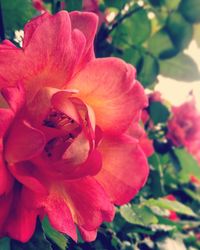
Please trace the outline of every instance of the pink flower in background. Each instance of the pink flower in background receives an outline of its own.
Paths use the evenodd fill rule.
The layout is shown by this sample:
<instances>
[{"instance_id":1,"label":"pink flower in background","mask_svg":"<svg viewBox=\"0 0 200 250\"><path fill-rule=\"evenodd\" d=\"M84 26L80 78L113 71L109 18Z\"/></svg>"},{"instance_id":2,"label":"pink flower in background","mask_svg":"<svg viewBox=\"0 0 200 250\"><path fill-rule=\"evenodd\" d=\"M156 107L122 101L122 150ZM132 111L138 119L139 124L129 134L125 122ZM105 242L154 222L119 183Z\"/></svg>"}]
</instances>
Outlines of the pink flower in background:
<instances>
[{"instance_id":1,"label":"pink flower in background","mask_svg":"<svg viewBox=\"0 0 200 250\"><path fill-rule=\"evenodd\" d=\"M95 12L99 10L98 5L99 5L99 1L97 0L83 0L83 10L88 11L92 11L92 12L94 11Z\"/></svg>"},{"instance_id":2,"label":"pink flower in background","mask_svg":"<svg viewBox=\"0 0 200 250\"><path fill-rule=\"evenodd\" d=\"M34 8L40 12L46 11L46 9L44 5L43 0L32 0L33 6Z\"/></svg>"},{"instance_id":3,"label":"pink flower in background","mask_svg":"<svg viewBox=\"0 0 200 250\"><path fill-rule=\"evenodd\" d=\"M159 91L156 91L152 92L152 93L148 95L149 101L149 103L154 102L162 102L162 100L161 93Z\"/></svg>"},{"instance_id":4,"label":"pink flower in background","mask_svg":"<svg viewBox=\"0 0 200 250\"><path fill-rule=\"evenodd\" d=\"M178 147L181 146L185 146L189 153L190 153L196 158L200 165L200 115L195 106L195 104L194 100L191 101L187 102L178 107L173 107L172 110L173 115L171 119L169 120L168 125L168 132L167 137L171 140L174 145Z\"/></svg>"},{"instance_id":5,"label":"pink flower in background","mask_svg":"<svg viewBox=\"0 0 200 250\"><path fill-rule=\"evenodd\" d=\"M83 11L91 12L95 13L98 17L99 18L99 22L98 26L100 27L103 22L105 22L105 16L99 9L99 0L83 0Z\"/></svg>"},{"instance_id":6,"label":"pink flower in background","mask_svg":"<svg viewBox=\"0 0 200 250\"><path fill-rule=\"evenodd\" d=\"M37 217L48 216L51 225L57 230L67 234L77 240L76 226L79 230L84 240L90 241L95 239L98 227L104 221L111 221L114 216L114 204L119 205L126 203L135 196L145 183L148 175L149 170L141 141L142 135L128 135L127 130L132 122L138 123L141 111L148 103L142 87L136 80L136 73L134 68L130 65L117 58L109 58L95 59L93 45L94 38L97 28L97 16L91 13L73 12L69 14L63 10L53 16L47 13L38 17L27 23L24 30L25 34L23 44L23 49L17 48L9 41L4 41L0 48L0 81L1 95L0 99L1 157L0 173L2 181L0 185L0 236L6 235L23 242L29 240L34 231Z\"/></svg>"}]
</instances>

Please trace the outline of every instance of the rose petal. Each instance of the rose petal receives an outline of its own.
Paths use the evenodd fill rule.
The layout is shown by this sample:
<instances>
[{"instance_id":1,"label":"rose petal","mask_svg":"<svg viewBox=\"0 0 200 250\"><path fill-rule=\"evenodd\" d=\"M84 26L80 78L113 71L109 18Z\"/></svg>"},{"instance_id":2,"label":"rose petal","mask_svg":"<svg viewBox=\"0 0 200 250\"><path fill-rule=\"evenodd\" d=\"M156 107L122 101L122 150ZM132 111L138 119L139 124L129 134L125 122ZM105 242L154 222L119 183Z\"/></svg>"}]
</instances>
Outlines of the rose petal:
<instances>
[{"instance_id":1,"label":"rose petal","mask_svg":"<svg viewBox=\"0 0 200 250\"><path fill-rule=\"evenodd\" d=\"M17 84L17 86L13 87L5 87L1 89L1 93L5 100L8 104L10 108L14 113L18 112L25 102L25 95L24 90L21 84Z\"/></svg>"},{"instance_id":2,"label":"rose petal","mask_svg":"<svg viewBox=\"0 0 200 250\"><path fill-rule=\"evenodd\" d=\"M39 26L44 20L50 16L51 15L47 12L45 12L45 13L36 17L32 19L25 25L24 30L23 49L24 47L24 50L29 43L31 39L33 34Z\"/></svg>"},{"instance_id":3,"label":"rose petal","mask_svg":"<svg viewBox=\"0 0 200 250\"><path fill-rule=\"evenodd\" d=\"M96 229L103 221L112 221L114 214L114 207L110 202L106 194L100 185L91 177L87 177L82 179L71 181L66 181L65 184L66 198L67 196L69 206L73 216L73 218L77 225L84 227L87 230L92 231Z\"/></svg>"},{"instance_id":4,"label":"rose petal","mask_svg":"<svg viewBox=\"0 0 200 250\"><path fill-rule=\"evenodd\" d=\"M66 163L63 161L63 163L59 165L60 164L56 164L55 168L62 169L65 179L75 179L90 175L91 176L95 175L100 171L102 164L102 160L101 155L97 150L93 150L89 155L87 159L83 164L76 166L72 165L68 165L66 169Z\"/></svg>"},{"instance_id":5,"label":"rose petal","mask_svg":"<svg viewBox=\"0 0 200 250\"><path fill-rule=\"evenodd\" d=\"M17 121L13 124L8 137L5 144L5 158L10 164L13 163L21 161L28 160L41 153L44 148L45 144L45 139L44 134L40 131L32 127L31 126L31 125L26 122L22 120L23 121Z\"/></svg>"},{"instance_id":6,"label":"rose petal","mask_svg":"<svg viewBox=\"0 0 200 250\"><path fill-rule=\"evenodd\" d=\"M62 193L59 195L58 195L55 193L50 196L49 197L46 203L44 204L46 213L47 213L49 220L52 226L57 230L70 236L73 240L77 241L77 237L76 230L72 217L71 213L67 205L65 200L61 197Z\"/></svg>"},{"instance_id":7,"label":"rose petal","mask_svg":"<svg viewBox=\"0 0 200 250\"><path fill-rule=\"evenodd\" d=\"M23 90L20 85L19 86L6 88L1 89L0 102L0 181L1 179L0 186L0 196L4 193L8 193L11 189L13 185L13 178L9 172L5 164L5 159L3 155L4 153L4 144L3 142L4 136L10 125L15 116L15 113L20 109L24 102L24 94Z\"/></svg>"},{"instance_id":8,"label":"rose petal","mask_svg":"<svg viewBox=\"0 0 200 250\"><path fill-rule=\"evenodd\" d=\"M31 190L37 192L46 194L47 192L46 188L44 185L44 179L43 182L41 181L42 177L40 175L39 171L35 165L28 161L24 161L26 162L22 162L11 165L9 165L9 168L13 176L22 184Z\"/></svg>"},{"instance_id":9,"label":"rose petal","mask_svg":"<svg viewBox=\"0 0 200 250\"><path fill-rule=\"evenodd\" d=\"M51 102L54 108L55 108L61 112L65 114L71 118L78 123L80 123L79 118L78 112L75 105L73 103L69 98L70 96L68 91L60 91L56 93L52 96Z\"/></svg>"},{"instance_id":10,"label":"rose petal","mask_svg":"<svg viewBox=\"0 0 200 250\"><path fill-rule=\"evenodd\" d=\"M132 199L144 185L146 181L148 176L149 170L146 158L143 152L140 148L137 142L133 138L126 136L120 136L122 137L108 138L104 138L101 143L98 149L99 149L102 155L103 161L102 169L100 171L94 178L102 185L106 192L110 197L113 202L118 205L121 205L126 203Z\"/></svg>"},{"instance_id":11,"label":"rose petal","mask_svg":"<svg viewBox=\"0 0 200 250\"><path fill-rule=\"evenodd\" d=\"M62 11L53 16L46 14L39 18L37 18L30 23L25 30L24 50L15 48L9 50L5 48L0 50L0 80L2 77L2 84L6 85L8 81L10 85L15 85L20 79L24 83L28 96L27 100L30 101L41 87L44 86L60 87L66 84L68 80L72 77L75 68L80 61L85 47L86 39L82 32L77 29L71 31L71 23L69 15L66 11Z\"/></svg>"},{"instance_id":12,"label":"rose petal","mask_svg":"<svg viewBox=\"0 0 200 250\"><path fill-rule=\"evenodd\" d=\"M89 231L84 229L83 227L79 226L78 227L78 228L84 241L90 242L95 240L97 235L97 229L95 230Z\"/></svg>"},{"instance_id":13,"label":"rose petal","mask_svg":"<svg viewBox=\"0 0 200 250\"><path fill-rule=\"evenodd\" d=\"M154 152L153 141L149 139L147 134L143 127L139 124L135 122L136 123L132 123L127 132L129 136L130 135L132 136L136 139L138 139L139 143L140 146L147 157L151 156Z\"/></svg>"},{"instance_id":14,"label":"rose petal","mask_svg":"<svg viewBox=\"0 0 200 250\"><path fill-rule=\"evenodd\" d=\"M82 132L77 136L71 144L66 150L62 156L62 159L67 161L69 164L76 165L83 163L88 157L88 156L90 149L90 145L88 139L86 138L84 133Z\"/></svg>"},{"instance_id":15,"label":"rose petal","mask_svg":"<svg viewBox=\"0 0 200 250\"><path fill-rule=\"evenodd\" d=\"M57 185L49 187L49 194L47 195L36 193L31 192L33 191L27 190L26 191L26 198L30 197L32 198L29 202L29 206L35 208L40 209L40 214L42 214L42 217L46 215L48 216L50 224L51 224L53 228L57 230L70 236L73 240L77 241L77 237L76 228L70 211L65 197L66 195L61 182Z\"/></svg>"},{"instance_id":16,"label":"rose petal","mask_svg":"<svg viewBox=\"0 0 200 250\"><path fill-rule=\"evenodd\" d=\"M95 57L94 52L93 44L95 35L97 30L98 19L96 15L92 13L86 13L75 11L70 13L70 17L72 25L72 29L77 29L81 31L84 35L86 39L86 44L84 52L84 54L82 62L80 62L79 69L76 70L78 70L84 66L85 64Z\"/></svg>"},{"instance_id":17,"label":"rose petal","mask_svg":"<svg viewBox=\"0 0 200 250\"><path fill-rule=\"evenodd\" d=\"M23 69L25 69L24 60L24 55L22 50L13 46L14 47L5 45L0 47L0 87L4 87L10 85L8 86L14 85L23 78L22 71L23 73Z\"/></svg>"},{"instance_id":18,"label":"rose petal","mask_svg":"<svg viewBox=\"0 0 200 250\"><path fill-rule=\"evenodd\" d=\"M140 84L135 82L135 70L131 66L116 58L109 58L107 59L97 59L87 64L85 68L77 74L75 78L70 82L69 87L80 90L77 96L87 104L94 110L96 118L96 123L105 131L112 133L120 133L128 128L129 124L138 113L147 103L147 99L144 93L144 91Z\"/></svg>"},{"instance_id":19,"label":"rose petal","mask_svg":"<svg viewBox=\"0 0 200 250\"><path fill-rule=\"evenodd\" d=\"M31 68L32 73L32 77L26 76L31 80L26 79L27 84L28 84L27 88L35 91L36 87L44 86L61 87L70 79L73 74L74 69L80 58L83 52L85 45L85 38L82 33L78 30L71 31L71 24L69 16L66 11L59 11L56 15L52 16L47 16L40 24L32 35L31 39L25 49L26 59L31 58L31 63L29 60L29 72Z\"/></svg>"}]
</instances>

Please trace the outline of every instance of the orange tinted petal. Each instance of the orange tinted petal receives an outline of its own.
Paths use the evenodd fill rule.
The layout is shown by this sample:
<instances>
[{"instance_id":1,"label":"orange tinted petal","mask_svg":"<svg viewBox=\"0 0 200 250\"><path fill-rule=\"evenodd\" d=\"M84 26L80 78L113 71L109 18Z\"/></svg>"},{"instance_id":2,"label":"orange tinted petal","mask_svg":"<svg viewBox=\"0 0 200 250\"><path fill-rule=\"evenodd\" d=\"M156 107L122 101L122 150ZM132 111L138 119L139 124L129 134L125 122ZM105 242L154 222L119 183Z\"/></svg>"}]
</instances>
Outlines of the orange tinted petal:
<instances>
[{"instance_id":1,"label":"orange tinted petal","mask_svg":"<svg viewBox=\"0 0 200 250\"><path fill-rule=\"evenodd\" d=\"M142 108L148 103L143 89L139 83L135 82L135 72L134 68L119 59L113 58L108 58L106 59L97 59L87 64L85 68L77 74L75 78L70 82L69 87L73 89L78 89L79 93L76 95L93 109L95 114L97 124L105 131L112 133L120 133L128 128L129 124Z\"/></svg>"}]
</instances>

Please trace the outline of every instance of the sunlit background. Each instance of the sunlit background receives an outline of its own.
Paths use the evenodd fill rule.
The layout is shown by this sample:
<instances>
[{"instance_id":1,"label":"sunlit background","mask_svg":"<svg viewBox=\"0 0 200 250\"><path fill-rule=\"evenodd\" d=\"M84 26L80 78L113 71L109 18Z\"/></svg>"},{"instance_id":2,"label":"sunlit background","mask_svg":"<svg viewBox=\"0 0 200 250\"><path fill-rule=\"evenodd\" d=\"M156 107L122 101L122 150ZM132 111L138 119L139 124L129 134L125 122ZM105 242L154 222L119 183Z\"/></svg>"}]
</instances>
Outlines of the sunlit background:
<instances>
[{"instance_id":1,"label":"sunlit background","mask_svg":"<svg viewBox=\"0 0 200 250\"><path fill-rule=\"evenodd\" d=\"M200 111L200 78L198 81L190 82L185 82L177 81L173 79L164 77L163 76L159 76L159 83L156 87L155 89L161 92L163 97L164 98L174 105L179 105L187 100L190 92L192 91L195 97L198 110ZM200 50L197 46L196 42L192 41L189 47L185 52L185 53L189 55L194 59L197 64L199 69L200 69Z\"/></svg>"}]
</instances>

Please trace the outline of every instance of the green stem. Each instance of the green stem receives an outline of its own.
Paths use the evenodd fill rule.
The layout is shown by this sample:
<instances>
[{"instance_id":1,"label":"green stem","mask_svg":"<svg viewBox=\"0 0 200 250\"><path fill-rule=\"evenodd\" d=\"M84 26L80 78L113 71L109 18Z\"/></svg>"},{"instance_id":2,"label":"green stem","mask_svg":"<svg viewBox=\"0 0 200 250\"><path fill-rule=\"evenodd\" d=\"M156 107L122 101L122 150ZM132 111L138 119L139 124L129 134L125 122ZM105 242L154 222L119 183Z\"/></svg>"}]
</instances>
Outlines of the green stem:
<instances>
[{"instance_id":1,"label":"green stem","mask_svg":"<svg viewBox=\"0 0 200 250\"><path fill-rule=\"evenodd\" d=\"M144 8L140 6L136 7L138 8L135 8L121 16L118 20L116 20L109 29L108 33L110 33L116 28L127 18L131 16L142 9Z\"/></svg>"}]
</instances>

